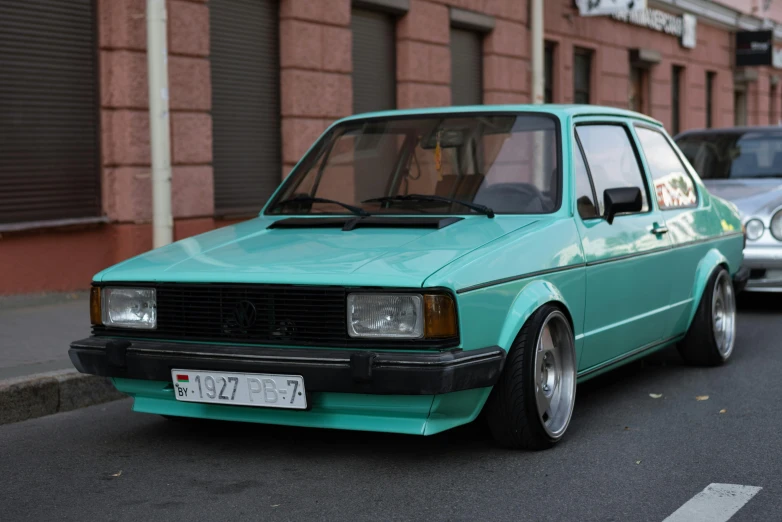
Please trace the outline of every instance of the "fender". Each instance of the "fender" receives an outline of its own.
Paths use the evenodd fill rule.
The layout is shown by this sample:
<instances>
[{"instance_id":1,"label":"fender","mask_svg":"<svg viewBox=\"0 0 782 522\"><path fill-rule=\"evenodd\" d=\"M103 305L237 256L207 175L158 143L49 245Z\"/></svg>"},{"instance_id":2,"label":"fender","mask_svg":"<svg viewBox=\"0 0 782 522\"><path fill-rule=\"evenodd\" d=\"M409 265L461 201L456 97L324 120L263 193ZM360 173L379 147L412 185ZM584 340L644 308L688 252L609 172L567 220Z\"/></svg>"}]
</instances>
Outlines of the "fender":
<instances>
[{"instance_id":1,"label":"fender","mask_svg":"<svg viewBox=\"0 0 782 522\"><path fill-rule=\"evenodd\" d=\"M693 291L693 300L687 323L688 330L696 313L709 278L716 267L721 265L728 269L729 264L724 255L716 248L712 248L706 254L699 263L696 269Z\"/></svg>"},{"instance_id":2,"label":"fender","mask_svg":"<svg viewBox=\"0 0 782 522\"><path fill-rule=\"evenodd\" d=\"M573 327L570 309L564 297L558 288L550 282L545 280L534 280L524 286L518 293L507 315L498 340L498 345L508 351L524 324L529 318L540 306L553 301L563 306L565 313L571 321L571 327Z\"/></svg>"}]
</instances>

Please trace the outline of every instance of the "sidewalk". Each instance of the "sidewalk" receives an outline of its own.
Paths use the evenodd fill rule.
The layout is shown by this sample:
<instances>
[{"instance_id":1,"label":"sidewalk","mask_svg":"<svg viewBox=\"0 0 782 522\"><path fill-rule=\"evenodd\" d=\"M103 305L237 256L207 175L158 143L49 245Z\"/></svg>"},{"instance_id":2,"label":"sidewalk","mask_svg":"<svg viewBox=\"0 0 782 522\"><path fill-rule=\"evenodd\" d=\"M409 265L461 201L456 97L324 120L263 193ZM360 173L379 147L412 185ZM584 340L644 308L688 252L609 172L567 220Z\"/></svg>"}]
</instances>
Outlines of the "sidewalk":
<instances>
[{"instance_id":1,"label":"sidewalk","mask_svg":"<svg viewBox=\"0 0 782 522\"><path fill-rule=\"evenodd\" d=\"M69 342L90 336L89 307L89 298L86 292L35 296L22 296L0 297L0 380L63 369L73 369L67 354Z\"/></svg>"},{"instance_id":2,"label":"sidewalk","mask_svg":"<svg viewBox=\"0 0 782 522\"><path fill-rule=\"evenodd\" d=\"M89 299L87 291L77 293L0 297L0 424L14 422L57 412L70 410L124 397L113 389L107 379L84 375L76 372L68 356L69 342L90 336L89 309Z\"/></svg>"}]
</instances>

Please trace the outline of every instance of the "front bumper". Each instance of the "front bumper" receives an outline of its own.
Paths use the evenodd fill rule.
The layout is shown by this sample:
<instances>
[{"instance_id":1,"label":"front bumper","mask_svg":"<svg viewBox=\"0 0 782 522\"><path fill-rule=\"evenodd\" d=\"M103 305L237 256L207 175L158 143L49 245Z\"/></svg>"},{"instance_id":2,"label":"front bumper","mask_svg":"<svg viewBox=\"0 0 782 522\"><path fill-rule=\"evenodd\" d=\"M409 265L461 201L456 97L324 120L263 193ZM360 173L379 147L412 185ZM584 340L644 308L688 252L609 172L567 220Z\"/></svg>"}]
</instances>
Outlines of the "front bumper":
<instances>
[{"instance_id":1,"label":"front bumper","mask_svg":"<svg viewBox=\"0 0 782 522\"><path fill-rule=\"evenodd\" d=\"M745 248L743 266L751 269L751 273L745 288L747 291L764 292L782 292L782 246L753 245Z\"/></svg>"},{"instance_id":2,"label":"front bumper","mask_svg":"<svg viewBox=\"0 0 782 522\"><path fill-rule=\"evenodd\" d=\"M309 392L325 392L403 395L435 395L492 386L497 382L503 368L506 352L501 348L496 346L467 351L458 349L441 352L419 353L339 349L335 350L203 344L129 340L103 337L92 337L71 343L69 356L76 369L83 373L109 377L153 381L170 381L172 368L250 373L293 374L302 376Z\"/></svg>"}]
</instances>

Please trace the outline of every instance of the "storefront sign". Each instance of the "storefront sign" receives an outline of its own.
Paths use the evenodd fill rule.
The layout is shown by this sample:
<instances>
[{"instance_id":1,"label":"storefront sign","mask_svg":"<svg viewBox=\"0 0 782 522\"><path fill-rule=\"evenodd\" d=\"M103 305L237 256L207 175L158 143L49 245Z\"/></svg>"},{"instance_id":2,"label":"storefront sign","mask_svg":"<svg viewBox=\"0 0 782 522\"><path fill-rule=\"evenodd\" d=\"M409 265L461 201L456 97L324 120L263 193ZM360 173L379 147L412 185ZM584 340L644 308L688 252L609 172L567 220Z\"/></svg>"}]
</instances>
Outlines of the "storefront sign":
<instances>
[{"instance_id":1,"label":"storefront sign","mask_svg":"<svg viewBox=\"0 0 782 522\"><path fill-rule=\"evenodd\" d=\"M697 23L697 19L694 15L686 14L681 16L677 16L655 9L644 9L642 10L624 11L612 14L614 19L640 26L679 37L682 47L689 48L695 48L697 41L696 35Z\"/></svg>"},{"instance_id":2,"label":"storefront sign","mask_svg":"<svg viewBox=\"0 0 782 522\"><path fill-rule=\"evenodd\" d=\"M624 11L641 10L646 9L646 0L575 0L581 16L588 16L609 15Z\"/></svg>"},{"instance_id":3,"label":"storefront sign","mask_svg":"<svg viewBox=\"0 0 782 522\"><path fill-rule=\"evenodd\" d=\"M735 64L737 67L748 66L765 66L772 65L774 61L773 36L773 31L769 30L765 31L744 31L736 33L736 47Z\"/></svg>"}]
</instances>

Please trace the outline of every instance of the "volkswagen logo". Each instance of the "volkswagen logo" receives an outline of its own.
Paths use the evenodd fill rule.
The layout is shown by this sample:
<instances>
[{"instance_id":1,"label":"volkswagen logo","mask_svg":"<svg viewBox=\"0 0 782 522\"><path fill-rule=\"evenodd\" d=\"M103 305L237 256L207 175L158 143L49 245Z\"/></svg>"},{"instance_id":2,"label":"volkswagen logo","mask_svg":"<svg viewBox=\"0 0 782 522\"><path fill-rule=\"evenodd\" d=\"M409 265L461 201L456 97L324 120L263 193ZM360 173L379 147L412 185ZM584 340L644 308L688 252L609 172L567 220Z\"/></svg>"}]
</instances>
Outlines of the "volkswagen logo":
<instances>
[{"instance_id":1,"label":"volkswagen logo","mask_svg":"<svg viewBox=\"0 0 782 522\"><path fill-rule=\"evenodd\" d=\"M256 309L252 302L246 300L242 300L235 306L233 313L233 317L237 325L243 329L249 329L256 323L257 315Z\"/></svg>"}]
</instances>

